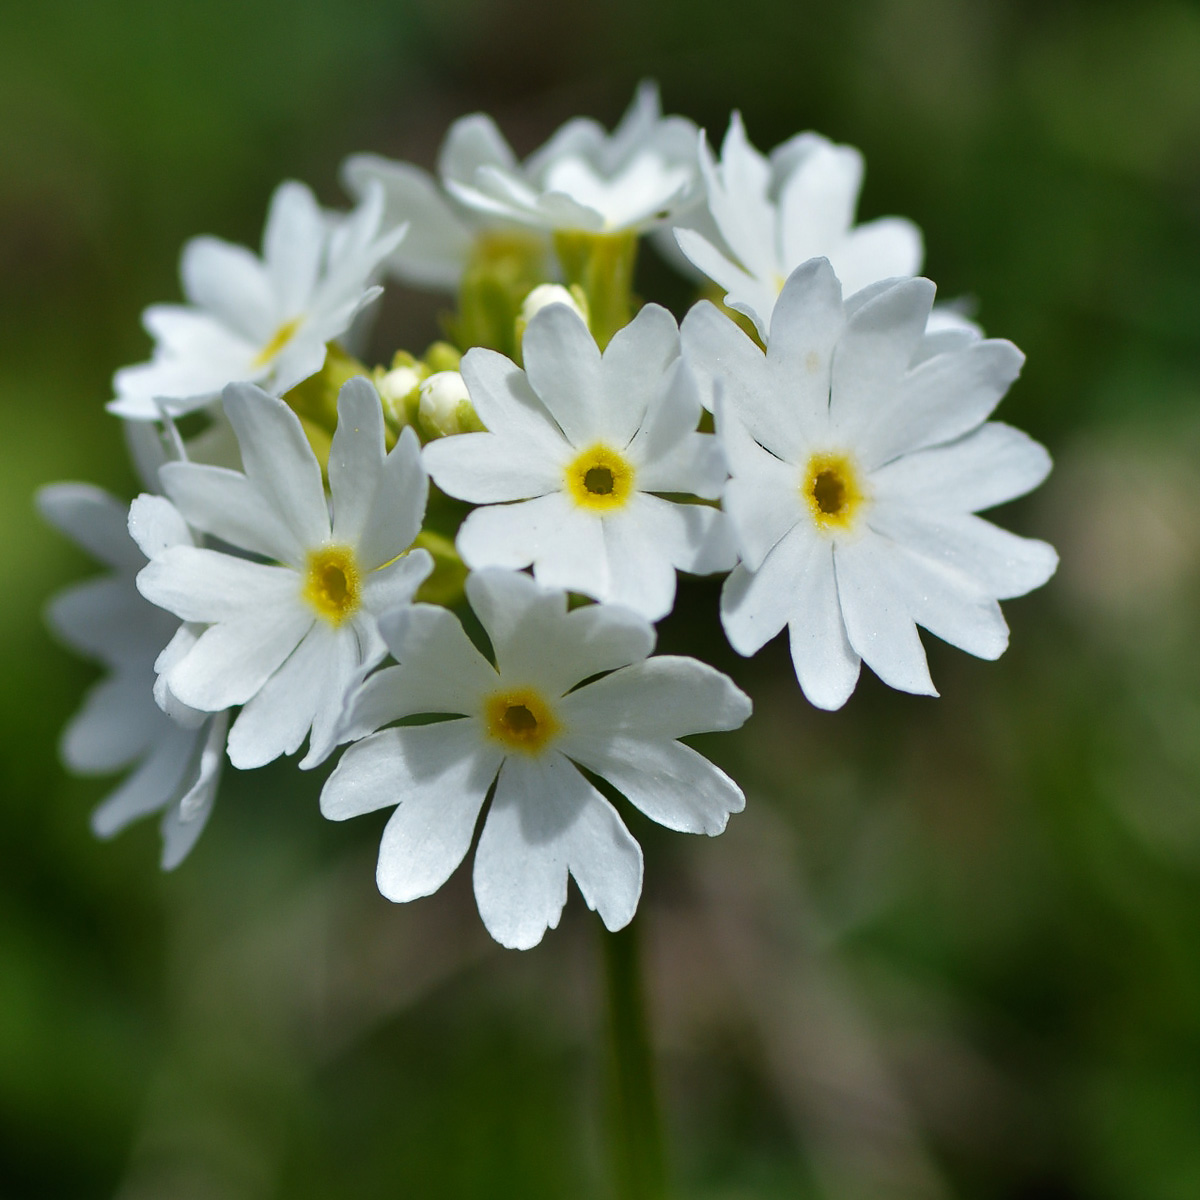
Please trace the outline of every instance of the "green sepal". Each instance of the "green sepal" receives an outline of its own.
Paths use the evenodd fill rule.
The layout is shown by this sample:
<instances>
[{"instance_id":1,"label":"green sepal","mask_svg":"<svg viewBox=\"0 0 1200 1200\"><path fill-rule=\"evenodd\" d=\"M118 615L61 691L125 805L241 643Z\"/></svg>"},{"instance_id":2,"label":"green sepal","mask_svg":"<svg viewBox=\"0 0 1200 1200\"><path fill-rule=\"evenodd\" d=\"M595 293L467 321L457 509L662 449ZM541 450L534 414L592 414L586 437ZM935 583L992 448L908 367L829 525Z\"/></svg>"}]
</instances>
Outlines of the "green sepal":
<instances>
[{"instance_id":1,"label":"green sepal","mask_svg":"<svg viewBox=\"0 0 1200 1200\"><path fill-rule=\"evenodd\" d=\"M517 354L516 323L524 299L533 288L548 278L550 274L545 242L537 236L518 232L488 234L478 238L460 284L458 313L447 321L448 332L459 347L484 346L513 357Z\"/></svg>"}]
</instances>

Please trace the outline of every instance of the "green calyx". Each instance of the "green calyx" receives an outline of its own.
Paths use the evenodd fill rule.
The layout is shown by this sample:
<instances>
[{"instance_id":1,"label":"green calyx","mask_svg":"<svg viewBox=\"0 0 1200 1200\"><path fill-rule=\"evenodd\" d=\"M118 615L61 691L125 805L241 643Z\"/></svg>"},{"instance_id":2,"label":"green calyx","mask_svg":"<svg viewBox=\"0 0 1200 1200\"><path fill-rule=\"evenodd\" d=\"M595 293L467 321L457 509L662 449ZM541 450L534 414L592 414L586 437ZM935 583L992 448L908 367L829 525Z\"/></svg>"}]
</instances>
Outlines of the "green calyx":
<instances>
[{"instance_id":1,"label":"green calyx","mask_svg":"<svg viewBox=\"0 0 1200 1200\"><path fill-rule=\"evenodd\" d=\"M497 350L513 359L517 353L516 324L525 296L551 275L545 240L534 235L518 232L484 234L478 238L460 284L458 313L447 322L448 330L459 347L482 346Z\"/></svg>"},{"instance_id":2,"label":"green calyx","mask_svg":"<svg viewBox=\"0 0 1200 1200\"><path fill-rule=\"evenodd\" d=\"M637 233L629 231L609 234L564 230L555 233L554 245L567 286L581 289L586 299L591 332L602 350L614 334L632 319L634 308L633 281L638 245Z\"/></svg>"}]
</instances>

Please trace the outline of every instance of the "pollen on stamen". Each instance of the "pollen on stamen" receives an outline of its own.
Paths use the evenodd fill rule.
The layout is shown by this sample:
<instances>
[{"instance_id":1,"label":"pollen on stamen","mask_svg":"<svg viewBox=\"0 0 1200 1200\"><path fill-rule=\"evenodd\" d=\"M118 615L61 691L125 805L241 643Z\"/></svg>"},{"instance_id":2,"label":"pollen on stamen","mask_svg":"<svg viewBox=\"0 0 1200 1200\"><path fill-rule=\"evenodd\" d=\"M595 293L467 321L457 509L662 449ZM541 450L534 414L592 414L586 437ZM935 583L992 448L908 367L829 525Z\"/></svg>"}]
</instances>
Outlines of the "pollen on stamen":
<instances>
[{"instance_id":1,"label":"pollen on stamen","mask_svg":"<svg viewBox=\"0 0 1200 1200\"><path fill-rule=\"evenodd\" d=\"M309 553L303 593L304 597L320 617L337 626L355 613L360 605L360 577L354 553L348 546L327 546Z\"/></svg>"},{"instance_id":2,"label":"pollen on stamen","mask_svg":"<svg viewBox=\"0 0 1200 1200\"><path fill-rule=\"evenodd\" d=\"M621 508L633 493L635 474L632 464L619 452L603 444L597 444L580 453L565 469L564 478L567 492L580 507L603 511Z\"/></svg>"},{"instance_id":3,"label":"pollen on stamen","mask_svg":"<svg viewBox=\"0 0 1200 1200\"><path fill-rule=\"evenodd\" d=\"M484 725L488 736L508 750L530 755L540 754L561 732L561 725L547 701L533 688L522 688L497 692L486 700L484 712Z\"/></svg>"},{"instance_id":4,"label":"pollen on stamen","mask_svg":"<svg viewBox=\"0 0 1200 1200\"><path fill-rule=\"evenodd\" d=\"M808 462L800 488L801 494L807 502L815 524L825 532L845 531L851 529L866 497L858 467L848 455L833 453L814 454Z\"/></svg>"}]
</instances>

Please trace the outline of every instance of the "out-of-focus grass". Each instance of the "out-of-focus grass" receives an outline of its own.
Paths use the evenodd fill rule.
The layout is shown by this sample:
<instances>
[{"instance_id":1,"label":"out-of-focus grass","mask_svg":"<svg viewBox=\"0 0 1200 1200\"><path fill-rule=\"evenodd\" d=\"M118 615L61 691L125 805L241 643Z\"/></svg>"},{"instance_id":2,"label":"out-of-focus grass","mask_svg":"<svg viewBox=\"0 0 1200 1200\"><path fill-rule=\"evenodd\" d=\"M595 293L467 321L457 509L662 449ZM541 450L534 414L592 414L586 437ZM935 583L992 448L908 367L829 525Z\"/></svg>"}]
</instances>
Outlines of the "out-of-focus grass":
<instances>
[{"instance_id":1,"label":"out-of-focus grass","mask_svg":"<svg viewBox=\"0 0 1200 1200\"><path fill-rule=\"evenodd\" d=\"M650 978L680 1193L709 1200L750 1197L1191 1200L1200 1190L1200 447L1200 20L1195 5L874 0L848 5L619 0L584 11L537 0L333 4L332 0L248 0L171 8L135 0L51 0L6 8L0 40L0 374L4 677L0 689L0 1194L16 1198L471 1197L605 1196L594 921L575 897L562 928L530 955L502 954L481 934L464 878L437 898L397 910L373 893L376 821L329 826L316 815L316 782L283 768L227 780L211 827L181 871L161 878L151 825L101 847L85 828L105 783L63 778L53 740L93 673L51 645L38 620L46 595L92 567L32 515L32 488L55 478L85 478L131 494L118 427L102 410L112 369L147 353L136 319L147 302L175 299L178 246L199 231L255 243L270 190L281 177L300 177L337 203L336 162L369 148L429 164L448 121L477 107L492 110L523 152L575 111L614 120L641 75L660 78L667 108L694 116L718 139L734 106L763 149L809 126L863 148L869 166L861 214L906 213L926 230L927 269L945 296L972 296L986 330L1021 345L1029 364L999 414L1049 443L1059 466L1045 492L998 515L1004 524L1058 543L1064 568L1043 594L1007 605L1014 645L997 665L930 645L939 702L898 696L866 679L843 713L817 714L800 697L779 644L746 665L721 648L711 585L685 591L697 614L665 623L662 644L716 658L755 694L757 715L742 733L707 744L746 785L750 806L718 841L689 842L630 819L646 848ZM378 332L380 354L432 337L438 303L393 289ZM646 252L645 287L685 291Z\"/></svg>"}]
</instances>

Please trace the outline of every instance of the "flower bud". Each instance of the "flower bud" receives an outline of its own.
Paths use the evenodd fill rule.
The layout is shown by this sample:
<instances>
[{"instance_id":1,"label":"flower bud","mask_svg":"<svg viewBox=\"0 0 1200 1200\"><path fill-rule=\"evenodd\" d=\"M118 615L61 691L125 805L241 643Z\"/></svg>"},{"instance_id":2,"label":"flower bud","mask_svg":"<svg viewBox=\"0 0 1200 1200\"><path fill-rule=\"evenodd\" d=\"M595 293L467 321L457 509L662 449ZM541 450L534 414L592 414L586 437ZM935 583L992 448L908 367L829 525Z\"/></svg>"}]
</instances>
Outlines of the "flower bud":
<instances>
[{"instance_id":1,"label":"flower bud","mask_svg":"<svg viewBox=\"0 0 1200 1200\"><path fill-rule=\"evenodd\" d=\"M484 427L475 414L463 376L458 371L440 371L431 375L420 385L418 410L420 431L429 439L466 432L481 431Z\"/></svg>"},{"instance_id":2,"label":"flower bud","mask_svg":"<svg viewBox=\"0 0 1200 1200\"><path fill-rule=\"evenodd\" d=\"M564 304L571 308L586 324L588 320L587 303L586 298L579 287L568 288L558 284L545 283L534 288L525 299L522 305L519 320L520 332L523 337L524 329L538 312L552 304Z\"/></svg>"},{"instance_id":3,"label":"flower bud","mask_svg":"<svg viewBox=\"0 0 1200 1200\"><path fill-rule=\"evenodd\" d=\"M385 417L392 428L397 431L414 422L417 412L420 386L430 373L427 367L407 353L399 352L394 357L391 369L385 371L378 367L374 374L374 383L380 395Z\"/></svg>"}]
</instances>

